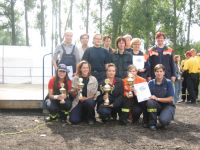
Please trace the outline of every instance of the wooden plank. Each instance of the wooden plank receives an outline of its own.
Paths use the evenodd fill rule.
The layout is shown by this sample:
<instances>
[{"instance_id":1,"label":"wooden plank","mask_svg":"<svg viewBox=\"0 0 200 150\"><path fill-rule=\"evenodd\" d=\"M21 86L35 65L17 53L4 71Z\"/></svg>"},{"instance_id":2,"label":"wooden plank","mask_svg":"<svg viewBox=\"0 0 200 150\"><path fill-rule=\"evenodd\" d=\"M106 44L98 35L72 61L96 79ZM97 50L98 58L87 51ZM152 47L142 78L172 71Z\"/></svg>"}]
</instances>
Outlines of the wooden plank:
<instances>
[{"instance_id":1,"label":"wooden plank","mask_svg":"<svg viewBox=\"0 0 200 150\"><path fill-rule=\"evenodd\" d=\"M0 109L38 109L42 108L42 100L0 100Z\"/></svg>"}]
</instances>

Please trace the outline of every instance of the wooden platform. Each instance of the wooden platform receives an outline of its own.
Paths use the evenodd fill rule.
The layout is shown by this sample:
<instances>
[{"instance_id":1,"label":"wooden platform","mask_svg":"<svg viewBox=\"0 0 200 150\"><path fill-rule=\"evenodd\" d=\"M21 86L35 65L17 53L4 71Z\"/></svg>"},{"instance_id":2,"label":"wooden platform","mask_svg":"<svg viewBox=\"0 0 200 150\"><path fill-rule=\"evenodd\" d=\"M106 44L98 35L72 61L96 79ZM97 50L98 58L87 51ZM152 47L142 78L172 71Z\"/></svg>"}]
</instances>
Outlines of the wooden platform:
<instances>
[{"instance_id":1,"label":"wooden platform","mask_svg":"<svg viewBox=\"0 0 200 150\"><path fill-rule=\"evenodd\" d=\"M0 109L35 109L42 108L42 102L43 98L42 91L42 85L24 84L0 84ZM45 95L47 92L47 88L45 84Z\"/></svg>"}]
</instances>

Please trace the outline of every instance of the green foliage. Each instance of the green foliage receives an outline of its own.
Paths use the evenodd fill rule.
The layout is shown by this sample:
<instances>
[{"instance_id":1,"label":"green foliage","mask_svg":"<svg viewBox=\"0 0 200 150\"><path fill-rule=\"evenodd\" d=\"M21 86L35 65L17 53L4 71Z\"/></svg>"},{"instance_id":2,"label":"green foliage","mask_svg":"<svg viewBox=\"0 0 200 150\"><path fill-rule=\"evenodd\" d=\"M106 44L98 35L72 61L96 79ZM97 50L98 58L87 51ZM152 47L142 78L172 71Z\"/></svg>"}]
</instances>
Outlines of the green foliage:
<instances>
[{"instance_id":1,"label":"green foliage","mask_svg":"<svg viewBox=\"0 0 200 150\"><path fill-rule=\"evenodd\" d=\"M2 18L1 22L3 23L1 24L0 25L0 44L11 45L12 41L11 34L12 30L11 29L12 24L11 17L11 1L7 0L0 2L0 15ZM18 25L20 21L21 17L21 14L18 9L17 11L15 8L14 12L15 24L16 45L24 45L24 38L22 32L23 32L22 28ZM15 4L15 1L14 2Z\"/></svg>"}]
</instances>

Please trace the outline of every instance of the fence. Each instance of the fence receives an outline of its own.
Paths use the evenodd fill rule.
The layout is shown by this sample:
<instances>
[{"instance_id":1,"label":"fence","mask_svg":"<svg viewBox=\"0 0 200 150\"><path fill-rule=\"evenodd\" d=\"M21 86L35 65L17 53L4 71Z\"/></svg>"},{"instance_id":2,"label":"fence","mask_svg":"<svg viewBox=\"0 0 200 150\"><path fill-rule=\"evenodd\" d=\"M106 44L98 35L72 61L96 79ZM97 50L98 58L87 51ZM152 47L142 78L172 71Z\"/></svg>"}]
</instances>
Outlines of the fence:
<instances>
[{"instance_id":1,"label":"fence","mask_svg":"<svg viewBox=\"0 0 200 150\"><path fill-rule=\"evenodd\" d=\"M41 47L37 47L17 46L0 46L0 83L4 84L5 83L23 83L38 84L42 84L43 82L42 76L43 74L43 57L46 53L50 53L51 49ZM45 58L44 65L44 74L45 76L44 78L44 82L46 85L49 79L52 75L53 69L52 71L51 55L50 55Z\"/></svg>"}]
</instances>

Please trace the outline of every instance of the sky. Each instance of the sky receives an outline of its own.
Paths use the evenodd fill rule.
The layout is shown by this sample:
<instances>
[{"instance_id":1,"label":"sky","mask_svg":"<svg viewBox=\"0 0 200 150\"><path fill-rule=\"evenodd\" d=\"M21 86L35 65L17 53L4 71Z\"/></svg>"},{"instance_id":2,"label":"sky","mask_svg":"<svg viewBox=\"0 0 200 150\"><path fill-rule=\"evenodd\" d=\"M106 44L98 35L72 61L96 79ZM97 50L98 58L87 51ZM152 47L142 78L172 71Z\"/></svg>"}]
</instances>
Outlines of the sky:
<instances>
[{"instance_id":1,"label":"sky","mask_svg":"<svg viewBox=\"0 0 200 150\"><path fill-rule=\"evenodd\" d=\"M73 10L74 15L73 18L73 30L74 34L73 41L77 43L78 43L79 40L79 36L84 33L85 33L85 27L83 26L83 22L81 17L80 10L75 6L77 5L75 3ZM40 44L40 35L40 31L33 28L35 20L34 15L35 13L36 15L36 10L33 10L32 13L29 13L29 20L32 20L31 24L30 22L29 34L30 40L30 44L33 46L39 46ZM50 47L51 45L51 3L49 3L48 6L49 9L46 10L46 15L47 13L46 19L48 22L48 26L46 36L47 42L47 46ZM200 29L200 27L197 25L192 25L191 30L191 34L190 36L192 41L199 41ZM95 32L97 32L98 34L99 30L95 27L97 26L92 23L93 21L91 17L90 16L89 29L89 33L90 37L92 37ZM62 16L63 28L66 21L66 17L67 15L63 13ZM99 12L99 11L97 7L90 7L90 11L96 11L98 14ZM18 2L16 8L23 8L23 6L24 5L20 4L20 1L16 1ZM22 16L21 25L19 25L25 29L25 24ZM106 18L106 15L109 13L104 10L103 11L103 17ZM90 1L92 2L91 6L94 6L94 1ZM76 3L77 3L83 0L76 0ZM92 38L90 38L90 46L92 42L91 40ZM24 33L25 35L25 30ZM68 15L68 12L67 13ZM38 38L35 38L36 37Z\"/></svg>"}]
</instances>

